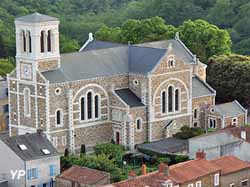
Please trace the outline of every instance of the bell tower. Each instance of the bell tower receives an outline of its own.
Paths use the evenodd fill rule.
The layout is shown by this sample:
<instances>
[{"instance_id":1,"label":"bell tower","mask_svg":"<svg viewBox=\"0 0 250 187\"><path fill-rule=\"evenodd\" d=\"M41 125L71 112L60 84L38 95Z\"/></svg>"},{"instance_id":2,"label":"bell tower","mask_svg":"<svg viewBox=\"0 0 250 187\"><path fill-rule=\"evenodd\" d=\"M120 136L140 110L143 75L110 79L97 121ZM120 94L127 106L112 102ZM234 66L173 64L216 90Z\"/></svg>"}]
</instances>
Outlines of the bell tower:
<instances>
[{"instance_id":1,"label":"bell tower","mask_svg":"<svg viewBox=\"0 0 250 187\"><path fill-rule=\"evenodd\" d=\"M41 14L37 13L34 13L29 15L18 18L15 20L16 34L16 54L17 70L17 74L18 78L28 80L32 80L36 71L38 70L41 72L48 71L60 68L60 63L59 40L59 20L56 18Z\"/></svg>"}]
</instances>

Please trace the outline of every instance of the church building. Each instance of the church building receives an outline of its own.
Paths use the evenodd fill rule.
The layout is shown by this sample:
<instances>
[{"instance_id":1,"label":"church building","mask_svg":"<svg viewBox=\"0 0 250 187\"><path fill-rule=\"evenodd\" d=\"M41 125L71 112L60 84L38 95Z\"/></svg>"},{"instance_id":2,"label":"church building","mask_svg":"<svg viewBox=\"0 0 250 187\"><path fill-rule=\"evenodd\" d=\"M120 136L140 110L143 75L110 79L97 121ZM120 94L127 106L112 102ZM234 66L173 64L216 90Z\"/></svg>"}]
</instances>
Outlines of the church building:
<instances>
[{"instance_id":1,"label":"church building","mask_svg":"<svg viewBox=\"0 0 250 187\"><path fill-rule=\"evenodd\" d=\"M16 69L8 75L9 101L9 130L10 136L36 132L38 128L42 130L60 153L67 148L73 153L78 153L82 145L86 146L86 151L91 151L96 144L114 141L115 143L124 145L133 151L136 145L148 141L153 141L169 137L178 132L182 126L210 128L221 128L231 125L245 125L247 112L237 101L228 104L217 106L215 104L216 91L206 83L206 65L199 60L184 44L180 39L178 33L174 39L134 45L127 45L95 40L91 33L89 39L78 52L60 54L59 47L59 19L37 13L35 13L15 19L16 33Z\"/></svg>"}]
</instances>

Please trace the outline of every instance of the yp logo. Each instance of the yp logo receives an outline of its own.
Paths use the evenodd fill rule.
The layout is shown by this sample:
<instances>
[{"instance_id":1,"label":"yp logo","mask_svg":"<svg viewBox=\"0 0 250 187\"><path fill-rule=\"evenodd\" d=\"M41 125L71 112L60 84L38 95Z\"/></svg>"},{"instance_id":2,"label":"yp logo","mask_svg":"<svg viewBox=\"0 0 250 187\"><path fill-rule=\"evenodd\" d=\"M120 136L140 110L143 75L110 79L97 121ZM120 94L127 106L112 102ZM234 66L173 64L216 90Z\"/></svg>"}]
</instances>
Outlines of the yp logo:
<instances>
[{"instance_id":1,"label":"yp logo","mask_svg":"<svg viewBox=\"0 0 250 187\"><path fill-rule=\"evenodd\" d=\"M14 179L20 180L20 178L25 176L26 173L25 170L11 170L11 172L12 180L16 180Z\"/></svg>"}]
</instances>

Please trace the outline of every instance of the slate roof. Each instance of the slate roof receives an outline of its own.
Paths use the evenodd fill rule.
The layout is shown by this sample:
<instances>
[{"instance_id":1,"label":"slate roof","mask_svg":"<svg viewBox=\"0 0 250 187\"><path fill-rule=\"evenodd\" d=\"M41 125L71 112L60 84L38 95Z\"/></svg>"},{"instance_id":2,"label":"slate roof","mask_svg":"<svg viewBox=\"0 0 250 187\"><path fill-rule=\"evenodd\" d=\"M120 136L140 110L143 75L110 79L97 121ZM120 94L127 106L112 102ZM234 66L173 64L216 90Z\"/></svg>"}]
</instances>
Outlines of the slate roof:
<instances>
[{"instance_id":1,"label":"slate roof","mask_svg":"<svg viewBox=\"0 0 250 187\"><path fill-rule=\"evenodd\" d=\"M211 160L210 162L222 168L222 170L221 174L224 175L226 175L235 172L245 169L250 169L250 164L237 158L238 157L230 156L224 156L226 157L222 157L215 160Z\"/></svg>"},{"instance_id":2,"label":"slate roof","mask_svg":"<svg viewBox=\"0 0 250 187\"><path fill-rule=\"evenodd\" d=\"M57 18L46 15L45 15L38 13L33 13L31 14L17 18L15 19L18 21L28 22L33 23L38 23L52 21L58 21L58 19Z\"/></svg>"},{"instance_id":3,"label":"slate roof","mask_svg":"<svg viewBox=\"0 0 250 187\"><path fill-rule=\"evenodd\" d=\"M59 155L55 148L53 146L50 142L45 136L45 135L37 133L31 133L33 134L28 134L10 137L3 138L2 140L11 150L15 152L17 156L19 156L22 160L26 161L33 160L50 157ZM46 155L40 150L42 149L48 149L50 152L50 154ZM27 148L27 150L21 150L19 146L17 145L25 145Z\"/></svg>"},{"instance_id":4,"label":"slate roof","mask_svg":"<svg viewBox=\"0 0 250 187\"><path fill-rule=\"evenodd\" d=\"M106 41L94 40L90 42L86 45L86 47L80 52L85 51L95 50L102 49L106 49L110 48L119 47L125 46L125 45L118 43L110 42Z\"/></svg>"},{"instance_id":5,"label":"slate roof","mask_svg":"<svg viewBox=\"0 0 250 187\"><path fill-rule=\"evenodd\" d=\"M56 70L44 72L43 75L52 83L58 83L62 82L93 78L98 77L110 76L122 74L127 74L130 72L137 73L146 74L151 71L164 55L166 53L166 49L158 49L143 47L132 46L128 47L117 47L104 49L84 51L82 52L71 53L61 54L61 68Z\"/></svg>"},{"instance_id":6,"label":"slate roof","mask_svg":"<svg viewBox=\"0 0 250 187\"><path fill-rule=\"evenodd\" d=\"M201 96L214 95L216 94L216 91L209 85L198 77L196 76L192 78L192 98L201 97Z\"/></svg>"},{"instance_id":7,"label":"slate roof","mask_svg":"<svg viewBox=\"0 0 250 187\"><path fill-rule=\"evenodd\" d=\"M110 76L122 74L135 73L146 75L152 71L154 67L158 64L162 57L166 54L169 44L172 43L172 47L176 53L177 56L187 63L194 63L194 57L193 55L180 40L171 39L163 41L147 43L135 45L126 45L109 42L97 41L95 40L86 45L86 46L82 52L69 53L65 54L61 54L61 69L45 72L42 74L52 83L58 83L77 80L88 79L98 77Z\"/></svg>"},{"instance_id":8,"label":"slate roof","mask_svg":"<svg viewBox=\"0 0 250 187\"><path fill-rule=\"evenodd\" d=\"M75 165L71 167L63 172L62 173L58 178L60 178L71 181L75 182L82 185L94 185L98 183L101 180L105 178L109 177L109 173L108 173L101 171L84 167L76 166Z\"/></svg>"},{"instance_id":9,"label":"slate roof","mask_svg":"<svg viewBox=\"0 0 250 187\"><path fill-rule=\"evenodd\" d=\"M134 107L138 107L145 106L143 103L142 104L140 98L139 98L128 88L126 88L124 89L115 90L115 93L128 105L132 108Z\"/></svg>"},{"instance_id":10,"label":"slate roof","mask_svg":"<svg viewBox=\"0 0 250 187\"><path fill-rule=\"evenodd\" d=\"M151 42L140 44L136 44L137 46L148 47L162 49L166 49L168 48L170 43L172 44L172 47L178 57L184 61L188 63L194 63L194 57L191 51L179 40L173 39L169 39L171 40L165 40L161 41Z\"/></svg>"},{"instance_id":11,"label":"slate roof","mask_svg":"<svg viewBox=\"0 0 250 187\"><path fill-rule=\"evenodd\" d=\"M183 140L172 137L168 138L166 138L161 140L139 145L138 146L139 149L144 149L152 151L156 153L165 154L174 154L179 153L188 149L188 140Z\"/></svg>"},{"instance_id":12,"label":"slate roof","mask_svg":"<svg viewBox=\"0 0 250 187\"><path fill-rule=\"evenodd\" d=\"M226 117L230 117L237 116L241 114L245 114L246 111L245 110L239 103L239 102L235 100L235 101L222 104L217 105L215 106L215 110Z\"/></svg>"}]
</instances>

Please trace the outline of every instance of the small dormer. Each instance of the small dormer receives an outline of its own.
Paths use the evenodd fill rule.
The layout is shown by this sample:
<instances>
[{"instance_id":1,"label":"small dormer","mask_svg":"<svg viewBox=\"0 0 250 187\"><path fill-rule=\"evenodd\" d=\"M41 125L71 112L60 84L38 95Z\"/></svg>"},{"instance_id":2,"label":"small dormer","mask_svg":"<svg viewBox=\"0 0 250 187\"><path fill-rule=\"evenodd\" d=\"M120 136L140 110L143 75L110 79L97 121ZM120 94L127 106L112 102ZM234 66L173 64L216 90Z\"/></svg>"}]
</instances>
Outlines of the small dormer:
<instances>
[{"instance_id":1,"label":"small dormer","mask_svg":"<svg viewBox=\"0 0 250 187\"><path fill-rule=\"evenodd\" d=\"M16 54L17 62L20 61L30 62L34 64L36 68L42 71L46 71L59 68L60 66L59 38L59 20L56 18L41 14L37 13L34 13L29 15L18 18L15 20L16 32Z\"/></svg>"}]
</instances>

